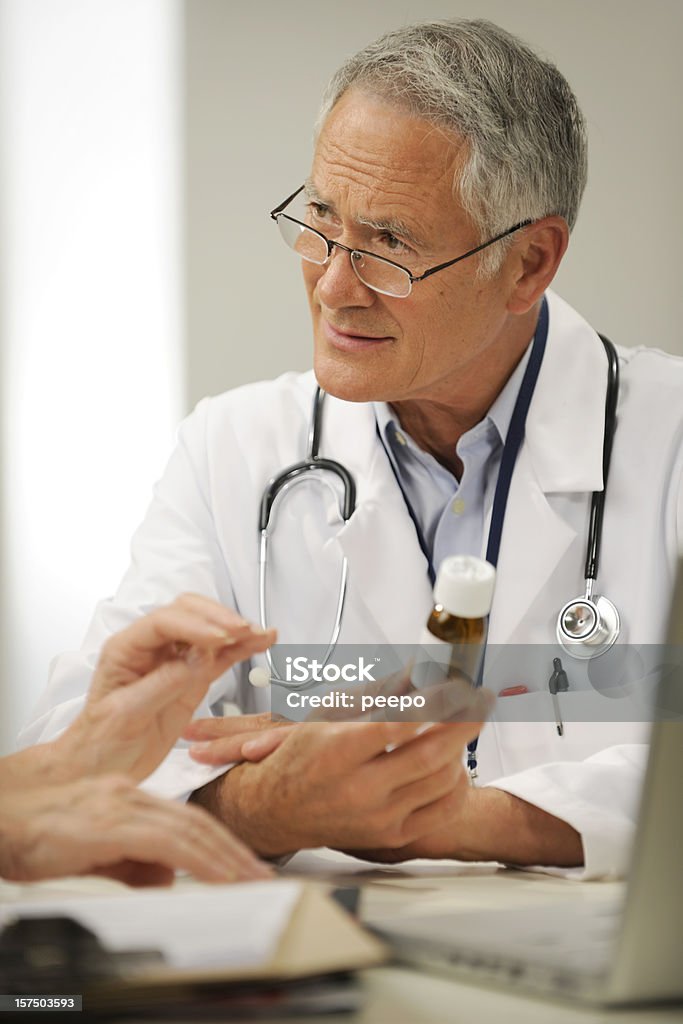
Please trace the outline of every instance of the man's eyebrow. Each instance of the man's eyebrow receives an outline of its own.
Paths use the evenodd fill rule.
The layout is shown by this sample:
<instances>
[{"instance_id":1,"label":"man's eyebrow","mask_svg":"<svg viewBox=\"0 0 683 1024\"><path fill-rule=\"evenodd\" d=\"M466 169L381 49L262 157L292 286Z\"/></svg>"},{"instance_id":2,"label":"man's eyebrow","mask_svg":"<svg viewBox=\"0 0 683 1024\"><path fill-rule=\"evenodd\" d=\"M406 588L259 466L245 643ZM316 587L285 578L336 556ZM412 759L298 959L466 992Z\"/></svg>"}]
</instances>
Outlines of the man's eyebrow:
<instances>
[{"instance_id":1,"label":"man's eyebrow","mask_svg":"<svg viewBox=\"0 0 683 1024\"><path fill-rule=\"evenodd\" d=\"M388 233L403 239L418 248L423 249L427 248L424 240L416 235L404 222L395 219L381 220L375 220L362 217L358 219L358 223L372 228L375 230Z\"/></svg>"},{"instance_id":2,"label":"man's eyebrow","mask_svg":"<svg viewBox=\"0 0 683 1024\"><path fill-rule=\"evenodd\" d=\"M428 247L424 239L416 235L412 229L402 221L393 218L376 220L359 216L355 221L361 225L369 227L381 232L386 232L405 240L418 248L427 249ZM307 198L328 208L332 213L336 213L334 204L322 197L311 180L307 180L304 185L304 192Z\"/></svg>"},{"instance_id":3,"label":"man's eyebrow","mask_svg":"<svg viewBox=\"0 0 683 1024\"><path fill-rule=\"evenodd\" d=\"M309 178L304 184L303 188L305 196L315 203L325 206L333 212L335 213L334 206L331 202L324 200L311 180Z\"/></svg>"}]
</instances>

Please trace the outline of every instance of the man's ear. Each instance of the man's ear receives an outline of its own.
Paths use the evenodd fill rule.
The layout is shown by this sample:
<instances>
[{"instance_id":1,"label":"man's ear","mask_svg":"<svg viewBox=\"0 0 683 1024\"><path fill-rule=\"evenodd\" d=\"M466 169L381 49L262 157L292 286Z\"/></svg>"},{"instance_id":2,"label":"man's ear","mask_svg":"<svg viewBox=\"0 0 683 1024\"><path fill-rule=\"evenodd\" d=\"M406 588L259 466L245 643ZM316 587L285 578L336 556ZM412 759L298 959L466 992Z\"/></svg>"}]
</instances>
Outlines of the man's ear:
<instances>
[{"instance_id":1,"label":"man's ear","mask_svg":"<svg viewBox=\"0 0 683 1024\"><path fill-rule=\"evenodd\" d=\"M541 297L554 278L569 241L569 228L564 218L557 216L549 216L533 223L523 230L519 242L513 249L509 267L511 276L511 290L507 307L509 312L520 315L526 313Z\"/></svg>"}]
</instances>

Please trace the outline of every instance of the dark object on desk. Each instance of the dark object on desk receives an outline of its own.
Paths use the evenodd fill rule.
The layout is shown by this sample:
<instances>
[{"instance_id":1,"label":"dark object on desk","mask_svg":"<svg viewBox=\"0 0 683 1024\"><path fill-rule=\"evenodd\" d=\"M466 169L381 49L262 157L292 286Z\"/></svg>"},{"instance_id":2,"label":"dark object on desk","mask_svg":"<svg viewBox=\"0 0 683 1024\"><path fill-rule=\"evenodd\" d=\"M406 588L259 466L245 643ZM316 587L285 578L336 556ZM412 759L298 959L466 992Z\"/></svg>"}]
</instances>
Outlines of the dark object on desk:
<instances>
[{"instance_id":1,"label":"dark object on desk","mask_svg":"<svg viewBox=\"0 0 683 1024\"><path fill-rule=\"evenodd\" d=\"M9 994L41 994L60 991L79 992L98 980L115 978L124 975L132 964L153 966L163 964L163 957L157 951L110 952L103 947L92 931L68 917L29 917L18 919L0 931L0 991Z\"/></svg>"},{"instance_id":2,"label":"dark object on desk","mask_svg":"<svg viewBox=\"0 0 683 1024\"><path fill-rule=\"evenodd\" d=\"M358 1010L361 1004L361 993L352 974L345 972L316 978L264 984L234 984L188 985L159 992L135 992L115 1006L108 1007L98 994L98 985L124 980L132 968L163 965L163 957L155 951L112 952L105 949L91 930L68 917L19 918L0 932L0 990L7 994L42 996L46 993L84 993L83 1013L60 1012L60 1021L105 1021L110 1018L123 1019L132 1015L167 1021L177 1018L236 1020L278 1017L299 1019L312 1014L346 1013ZM335 892L335 899L352 914L358 902L358 889L341 888ZM38 1018L32 1013L23 1011L20 1019L30 1021Z\"/></svg>"},{"instance_id":3,"label":"dark object on desk","mask_svg":"<svg viewBox=\"0 0 683 1024\"><path fill-rule=\"evenodd\" d=\"M330 895L334 901L345 910L357 921L359 917L360 901L360 888L357 886L343 886L334 888L330 891Z\"/></svg>"}]
</instances>

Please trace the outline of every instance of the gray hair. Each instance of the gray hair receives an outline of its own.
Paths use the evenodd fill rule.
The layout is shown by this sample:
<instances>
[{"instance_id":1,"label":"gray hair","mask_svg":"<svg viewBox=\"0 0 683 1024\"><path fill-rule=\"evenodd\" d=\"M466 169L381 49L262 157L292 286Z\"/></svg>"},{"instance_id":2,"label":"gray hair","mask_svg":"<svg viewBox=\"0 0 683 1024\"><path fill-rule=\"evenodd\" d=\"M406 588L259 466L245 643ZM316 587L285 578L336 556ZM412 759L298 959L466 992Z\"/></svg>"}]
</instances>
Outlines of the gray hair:
<instances>
[{"instance_id":1,"label":"gray hair","mask_svg":"<svg viewBox=\"0 0 683 1024\"><path fill-rule=\"evenodd\" d=\"M587 175L587 144L584 120L572 90L558 70L506 31L488 21L458 19L413 25L390 32L345 61L326 87L316 125L316 136L338 99L353 85L465 138L469 154L454 186L464 208L478 228L481 242L524 220L559 214L573 228ZM500 268L508 239L481 253L480 274L490 276Z\"/></svg>"}]
</instances>

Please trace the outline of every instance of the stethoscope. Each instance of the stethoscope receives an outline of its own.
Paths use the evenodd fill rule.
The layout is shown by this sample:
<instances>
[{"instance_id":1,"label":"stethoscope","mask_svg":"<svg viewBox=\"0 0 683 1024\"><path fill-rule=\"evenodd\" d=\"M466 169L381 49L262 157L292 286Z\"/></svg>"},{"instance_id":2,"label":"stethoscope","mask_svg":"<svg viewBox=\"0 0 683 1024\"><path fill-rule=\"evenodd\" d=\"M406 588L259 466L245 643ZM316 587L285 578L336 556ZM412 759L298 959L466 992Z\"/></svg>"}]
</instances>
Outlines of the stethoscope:
<instances>
[{"instance_id":1,"label":"stethoscope","mask_svg":"<svg viewBox=\"0 0 683 1024\"><path fill-rule=\"evenodd\" d=\"M608 360L608 377L605 406L603 450L603 489L592 493L584 576L584 594L564 604L557 618L556 633L558 642L567 654L577 659L587 659L599 656L611 648L620 634L620 621L617 609L609 599L595 593L602 536L605 497L616 422L616 411L619 389L619 370L616 349L608 339L600 335ZM344 522L349 520L355 509L355 486L351 473L340 463L319 455L325 392L318 387L315 393L305 458L269 480L261 498L259 516L259 617L261 628L267 629L267 573L271 515L276 499L283 496L295 485L316 475L332 473L343 485L338 509ZM497 566L508 496L514 468L524 435L526 420L544 355L548 330L548 307L544 298L526 369L513 411L503 450L493 503L485 560ZM331 637L323 658L323 665L327 664L335 649L341 628L348 583L348 560L343 557L334 623ZM266 652L267 670L255 668L248 675L253 685L263 686L271 682L293 688L298 688L309 684L286 681L277 674L270 649ZM430 578L434 584L435 571L417 520L406 498L406 505L415 525L419 542L427 561Z\"/></svg>"},{"instance_id":2,"label":"stethoscope","mask_svg":"<svg viewBox=\"0 0 683 1024\"><path fill-rule=\"evenodd\" d=\"M342 482L342 497L338 507L344 523L350 519L355 509L356 488L352 475L341 463L319 456L319 450L322 427L322 415L325 392L317 386L314 397L313 408L309 429L306 456L302 461L288 467L279 474L269 480L261 498L259 516L259 616L261 628L267 629L267 576L269 529L272 510L277 498L281 499L290 489L315 474L320 478L324 473L331 473ZM323 668L327 665L335 649L340 632L347 590L348 568L348 558L343 556L338 597L332 634L322 661ZM276 671L271 652L268 648L265 653L268 667L267 672L257 667L249 671L249 681L255 686L267 686L270 682L298 689L310 684L283 680Z\"/></svg>"}]
</instances>

